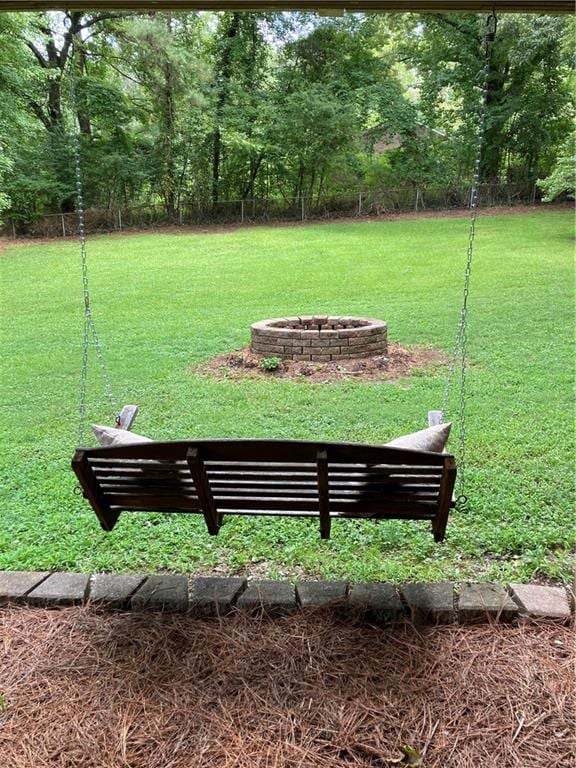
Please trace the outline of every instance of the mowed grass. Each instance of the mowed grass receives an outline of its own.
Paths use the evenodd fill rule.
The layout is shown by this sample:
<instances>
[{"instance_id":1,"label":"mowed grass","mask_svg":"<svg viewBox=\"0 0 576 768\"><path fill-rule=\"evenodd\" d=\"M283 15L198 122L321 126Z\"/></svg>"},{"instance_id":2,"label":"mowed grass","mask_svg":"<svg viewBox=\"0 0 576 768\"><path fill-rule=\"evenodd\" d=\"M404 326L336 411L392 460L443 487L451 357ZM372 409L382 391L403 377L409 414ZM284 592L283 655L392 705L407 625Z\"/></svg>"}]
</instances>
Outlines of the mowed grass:
<instances>
[{"instance_id":1,"label":"mowed grass","mask_svg":"<svg viewBox=\"0 0 576 768\"><path fill-rule=\"evenodd\" d=\"M321 541L314 520L229 519L216 539L208 536L201 517L152 514L123 515L112 534L102 532L90 507L77 495L69 463L77 440L82 301L78 248L74 242L9 247L1 256L3 417L0 569L149 570L290 575L358 580L516 580L568 578L574 537L573 434L573 227L570 213L545 211L531 214L485 217L479 219L471 298L467 476L470 511L451 516L446 543L436 545L425 522L336 521L331 541ZM363 314L387 319L391 338L405 344L427 344L450 350L459 313L467 232L467 220L447 218L247 229L217 234L144 234L96 237L88 243L94 311L120 401L140 404L137 432L159 439L226 437L268 437L381 442L425 426L427 409L440 407L446 372L444 368L391 383L223 380L192 375L189 366L248 343L250 322L267 317L303 313ZM91 380L90 421L112 423L96 374Z\"/></svg>"}]
</instances>

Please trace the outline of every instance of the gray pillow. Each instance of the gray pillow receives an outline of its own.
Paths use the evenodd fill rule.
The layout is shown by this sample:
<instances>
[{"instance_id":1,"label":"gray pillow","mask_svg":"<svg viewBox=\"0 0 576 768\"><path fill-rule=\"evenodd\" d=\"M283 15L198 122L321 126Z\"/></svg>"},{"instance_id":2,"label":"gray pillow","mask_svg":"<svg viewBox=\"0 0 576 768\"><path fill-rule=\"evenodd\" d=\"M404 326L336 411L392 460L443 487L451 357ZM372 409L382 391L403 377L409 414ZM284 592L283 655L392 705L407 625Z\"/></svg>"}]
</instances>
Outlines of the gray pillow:
<instances>
[{"instance_id":1,"label":"gray pillow","mask_svg":"<svg viewBox=\"0 0 576 768\"><path fill-rule=\"evenodd\" d=\"M413 450L436 452L440 453L444 451L450 432L452 424L450 422L433 426L398 438L385 444L391 447L396 447Z\"/></svg>"},{"instance_id":2,"label":"gray pillow","mask_svg":"<svg viewBox=\"0 0 576 768\"><path fill-rule=\"evenodd\" d=\"M104 447L109 447L133 444L152 442L149 438L135 434L127 430L100 425L92 424L92 429L100 445Z\"/></svg>"}]
</instances>

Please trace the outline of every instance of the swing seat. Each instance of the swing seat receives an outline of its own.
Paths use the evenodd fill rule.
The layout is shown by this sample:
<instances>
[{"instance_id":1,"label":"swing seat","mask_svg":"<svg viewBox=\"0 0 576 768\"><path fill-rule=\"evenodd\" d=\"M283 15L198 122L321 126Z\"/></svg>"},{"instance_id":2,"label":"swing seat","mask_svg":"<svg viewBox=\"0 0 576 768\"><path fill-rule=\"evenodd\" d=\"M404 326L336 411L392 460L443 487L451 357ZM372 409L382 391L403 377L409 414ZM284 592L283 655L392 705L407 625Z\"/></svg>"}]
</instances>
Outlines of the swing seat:
<instances>
[{"instance_id":1,"label":"swing seat","mask_svg":"<svg viewBox=\"0 0 576 768\"><path fill-rule=\"evenodd\" d=\"M329 538L332 519L375 519L430 520L435 541L443 541L450 508L454 506L453 493L457 467L453 455L390 447L347 443L280 440L233 439L141 443L115 447L77 449L71 464L86 499L90 502L104 530L111 531L121 513L135 511L203 514L210 535L217 535L225 515L264 515L276 517L319 517L321 538Z\"/></svg>"}]
</instances>

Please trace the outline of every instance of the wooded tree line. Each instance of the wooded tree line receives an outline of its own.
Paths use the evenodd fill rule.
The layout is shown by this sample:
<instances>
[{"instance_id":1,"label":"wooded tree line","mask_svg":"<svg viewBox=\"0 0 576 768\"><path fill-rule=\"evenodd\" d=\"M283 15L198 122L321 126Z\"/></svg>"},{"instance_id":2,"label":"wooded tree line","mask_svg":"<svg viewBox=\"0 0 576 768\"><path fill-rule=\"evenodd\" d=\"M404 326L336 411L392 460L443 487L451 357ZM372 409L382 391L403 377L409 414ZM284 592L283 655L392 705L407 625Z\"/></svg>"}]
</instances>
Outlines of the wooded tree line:
<instances>
[{"instance_id":1,"label":"wooded tree line","mask_svg":"<svg viewBox=\"0 0 576 768\"><path fill-rule=\"evenodd\" d=\"M246 199L256 197L310 199L363 189L371 192L402 185L466 184L470 181L480 98L484 18L476 15L392 14L324 18L302 13L60 13L0 14L0 210L31 219L43 213L73 210L75 185L71 135L76 121L81 139L87 206L118 207L161 201L168 215L174 215L182 202ZM572 122L571 20L563 16L502 16L490 65L486 143L481 170L483 182L533 182L552 173L565 160ZM72 115L71 82L75 83L76 115Z\"/></svg>"}]
</instances>

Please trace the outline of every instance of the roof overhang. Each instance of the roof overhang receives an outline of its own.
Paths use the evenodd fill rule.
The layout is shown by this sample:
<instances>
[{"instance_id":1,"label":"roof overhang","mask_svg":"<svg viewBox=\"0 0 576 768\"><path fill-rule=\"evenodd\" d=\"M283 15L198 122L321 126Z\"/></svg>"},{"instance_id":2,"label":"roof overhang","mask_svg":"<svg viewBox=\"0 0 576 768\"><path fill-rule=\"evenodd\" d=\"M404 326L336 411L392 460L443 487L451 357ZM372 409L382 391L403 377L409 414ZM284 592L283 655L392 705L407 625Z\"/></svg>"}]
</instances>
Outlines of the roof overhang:
<instances>
[{"instance_id":1,"label":"roof overhang","mask_svg":"<svg viewBox=\"0 0 576 768\"><path fill-rule=\"evenodd\" d=\"M494 10L498 13L574 13L574 0L67 0L0 0L0 11L77 10L173 10L202 10L206 11L227 10L291 11L298 10L313 10L325 13L332 11L372 12L489 12Z\"/></svg>"}]
</instances>

